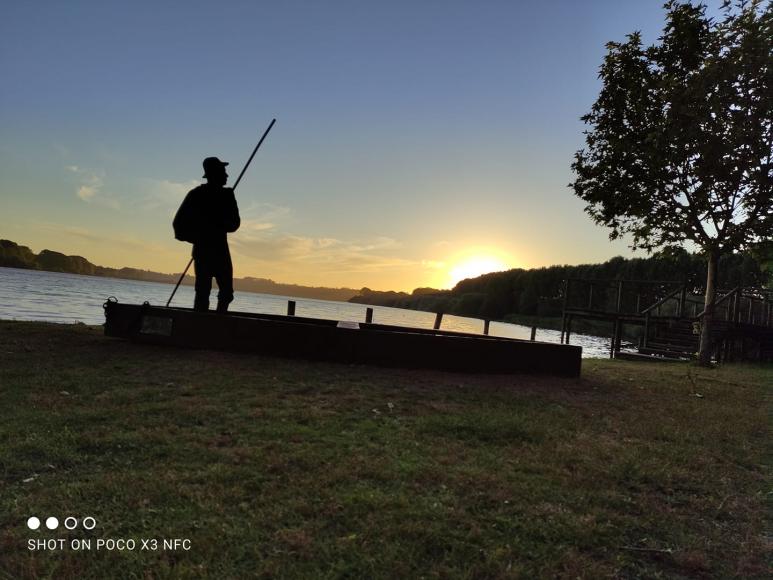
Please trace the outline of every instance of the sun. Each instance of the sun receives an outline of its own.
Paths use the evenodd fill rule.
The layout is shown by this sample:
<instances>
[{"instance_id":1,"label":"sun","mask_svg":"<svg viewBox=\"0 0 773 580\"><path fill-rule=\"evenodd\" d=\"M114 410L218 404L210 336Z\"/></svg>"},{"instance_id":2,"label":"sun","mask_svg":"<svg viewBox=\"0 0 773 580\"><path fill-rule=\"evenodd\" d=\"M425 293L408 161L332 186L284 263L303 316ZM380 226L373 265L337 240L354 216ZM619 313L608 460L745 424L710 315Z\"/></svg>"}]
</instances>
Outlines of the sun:
<instances>
[{"instance_id":1,"label":"sun","mask_svg":"<svg viewBox=\"0 0 773 580\"><path fill-rule=\"evenodd\" d=\"M454 287L459 281L469 278L474 278L492 272L497 272L511 269L502 259L489 255L477 255L475 256L467 257L456 263L449 271L449 275L450 287Z\"/></svg>"}]
</instances>

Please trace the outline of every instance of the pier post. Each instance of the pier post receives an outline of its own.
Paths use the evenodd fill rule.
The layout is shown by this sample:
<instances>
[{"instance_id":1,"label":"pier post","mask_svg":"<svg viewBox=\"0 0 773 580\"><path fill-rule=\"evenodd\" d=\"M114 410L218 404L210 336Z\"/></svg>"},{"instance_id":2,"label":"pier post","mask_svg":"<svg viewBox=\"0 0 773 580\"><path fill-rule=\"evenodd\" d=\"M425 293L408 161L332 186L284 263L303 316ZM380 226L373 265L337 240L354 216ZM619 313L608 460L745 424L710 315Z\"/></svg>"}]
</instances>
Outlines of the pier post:
<instances>
[{"instance_id":1,"label":"pier post","mask_svg":"<svg viewBox=\"0 0 773 580\"><path fill-rule=\"evenodd\" d=\"M570 344L571 324L572 320L572 316L571 315L567 317L566 331L565 340L565 344Z\"/></svg>"},{"instance_id":2,"label":"pier post","mask_svg":"<svg viewBox=\"0 0 773 580\"><path fill-rule=\"evenodd\" d=\"M615 347L616 341L617 324L617 320L613 318L612 325L612 329L610 345L610 353L609 358L612 359L614 358Z\"/></svg>"},{"instance_id":3,"label":"pier post","mask_svg":"<svg viewBox=\"0 0 773 580\"><path fill-rule=\"evenodd\" d=\"M370 324L373 320L373 308L368 307L366 310L366 323Z\"/></svg>"},{"instance_id":4,"label":"pier post","mask_svg":"<svg viewBox=\"0 0 773 580\"><path fill-rule=\"evenodd\" d=\"M484 320L484 328L483 333L484 335L488 335L489 334L490 326L490 320Z\"/></svg>"},{"instance_id":5,"label":"pier post","mask_svg":"<svg viewBox=\"0 0 773 580\"><path fill-rule=\"evenodd\" d=\"M530 341L535 341L536 337L536 333L537 327L535 324L531 329Z\"/></svg>"},{"instance_id":6,"label":"pier post","mask_svg":"<svg viewBox=\"0 0 773 580\"><path fill-rule=\"evenodd\" d=\"M434 324L433 329L437 330L440 329L441 324L443 316L443 312L437 312Z\"/></svg>"},{"instance_id":7,"label":"pier post","mask_svg":"<svg viewBox=\"0 0 773 580\"><path fill-rule=\"evenodd\" d=\"M295 314L296 302L292 300L288 301L287 311L287 315L290 316L294 316Z\"/></svg>"},{"instance_id":8,"label":"pier post","mask_svg":"<svg viewBox=\"0 0 773 580\"><path fill-rule=\"evenodd\" d=\"M736 291L736 292L733 298L733 314L732 321L737 324L738 324L740 320L740 292Z\"/></svg>"},{"instance_id":9,"label":"pier post","mask_svg":"<svg viewBox=\"0 0 773 580\"><path fill-rule=\"evenodd\" d=\"M568 277L564 282L563 286L563 290L562 321L560 344L568 343L567 322L568 318L566 312L569 301L570 280Z\"/></svg>"}]
</instances>

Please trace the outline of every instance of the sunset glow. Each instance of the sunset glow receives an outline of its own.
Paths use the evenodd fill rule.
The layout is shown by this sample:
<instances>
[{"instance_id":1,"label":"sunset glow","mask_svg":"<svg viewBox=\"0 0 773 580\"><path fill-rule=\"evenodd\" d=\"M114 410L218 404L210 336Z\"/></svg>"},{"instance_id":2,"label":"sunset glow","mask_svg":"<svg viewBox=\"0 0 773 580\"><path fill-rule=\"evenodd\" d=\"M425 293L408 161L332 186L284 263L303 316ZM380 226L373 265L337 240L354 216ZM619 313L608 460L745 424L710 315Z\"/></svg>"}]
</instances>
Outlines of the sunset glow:
<instances>
[{"instance_id":1,"label":"sunset glow","mask_svg":"<svg viewBox=\"0 0 773 580\"><path fill-rule=\"evenodd\" d=\"M453 287L460 281L467 278L473 278L487 273L508 270L510 267L502 259L492 256L479 255L466 258L454 265L449 271L449 287Z\"/></svg>"}]
</instances>

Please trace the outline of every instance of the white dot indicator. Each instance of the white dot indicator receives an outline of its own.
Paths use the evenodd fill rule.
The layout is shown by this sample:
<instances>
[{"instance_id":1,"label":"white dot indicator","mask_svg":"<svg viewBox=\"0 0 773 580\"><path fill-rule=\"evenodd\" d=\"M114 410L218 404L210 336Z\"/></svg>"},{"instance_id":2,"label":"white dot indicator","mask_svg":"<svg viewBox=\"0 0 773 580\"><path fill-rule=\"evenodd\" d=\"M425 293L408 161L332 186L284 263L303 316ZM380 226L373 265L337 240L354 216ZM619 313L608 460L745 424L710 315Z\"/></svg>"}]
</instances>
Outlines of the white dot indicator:
<instances>
[{"instance_id":1,"label":"white dot indicator","mask_svg":"<svg viewBox=\"0 0 773 580\"><path fill-rule=\"evenodd\" d=\"M46 520L46 526L49 530L53 530L57 528L59 524L58 518L54 517L48 517Z\"/></svg>"},{"instance_id":2,"label":"white dot indicator","mask_svg":"<svg viewBox=\"0 0 773 580\"><path fill-rule=\"evenodd\" d=\"M89 516L83 519L83 527L88 530L92 529L96 526L96 522L94 518Z\"/></svg>"},{"instance_id":3,"label":"white dot indicator","mask_svg":"<svg viewBox=\"0 0 773 580\"><path fill-rule=\"evenodd\" d=\"M33 530L37 530L40 526L40 522L39 518L35 517L30 517L27 521L27 525L29 529Z\"/></svg>"},{"instance_id":4,"label":"white dot indicator","mask_svg":"<svg viewBox=\"0 0 773 580\"><path fill-rule=\"evenodd\" d=\"M68 530L72 530L76 528L79 521L75 518L70 516L71 517L67 517L64 521L64 525Z\"/></svg>"}]
</instances>

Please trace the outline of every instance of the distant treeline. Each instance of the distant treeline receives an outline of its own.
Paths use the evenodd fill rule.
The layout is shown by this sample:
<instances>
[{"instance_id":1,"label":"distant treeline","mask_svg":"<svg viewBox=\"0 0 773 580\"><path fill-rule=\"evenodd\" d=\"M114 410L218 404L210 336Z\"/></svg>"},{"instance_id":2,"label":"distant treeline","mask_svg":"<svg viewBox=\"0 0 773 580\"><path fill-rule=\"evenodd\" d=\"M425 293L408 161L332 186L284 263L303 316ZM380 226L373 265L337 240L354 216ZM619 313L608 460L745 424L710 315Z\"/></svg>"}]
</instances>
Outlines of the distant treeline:
<instances>
[{"instance_id":1,"label":"distant treeline","mask_svg":"<svg viewBox=\"0 0 773 580\"><path fill-rule=\"evenodd\" d=\"M515 269L461 281L451 290L442 291L423 288L416 289L411 294L400 292L379 292L364 288L350 302L444 313L493 320L515 320L525 317L547 318L561 316L563 304L563 281L569 278L607 280L629 280L686 282L699 294L706 279L706 261L702 256L678 250L667 256L631 259L616 257L604 263L573 266L555 266L529 270ZM760 287L769 282L770 271L749 255L734 254L723 256L720 262L718 287L729 289L739 285Z\"/></svg>"},{"instance_id":2,"label":"distant treeline","mask_svg":"<svg viewBox=\"0 0 773 580\"><path fill-rule=\"evenodd\" d=\"M0 240L0 267L9 267L125 279L169 283L176 283L181 273L167 274L127 267L117 269L99 266L80 256L69 256L58 252L45 249L36 254L29 248L8 240ZM235 290L242 291L328 300L347 301L358 293L356 289L342 288L311 287L278 283L268 279L248 277L234 280ZM187 275L182 284L193 285L194 278Z\"/></svg>"}]
</instances>

